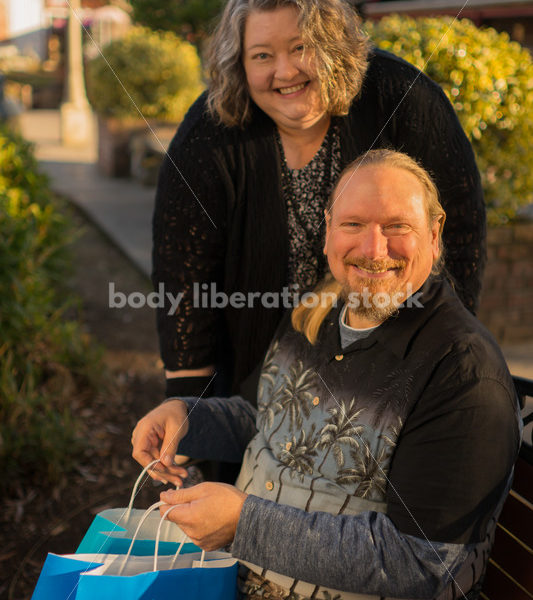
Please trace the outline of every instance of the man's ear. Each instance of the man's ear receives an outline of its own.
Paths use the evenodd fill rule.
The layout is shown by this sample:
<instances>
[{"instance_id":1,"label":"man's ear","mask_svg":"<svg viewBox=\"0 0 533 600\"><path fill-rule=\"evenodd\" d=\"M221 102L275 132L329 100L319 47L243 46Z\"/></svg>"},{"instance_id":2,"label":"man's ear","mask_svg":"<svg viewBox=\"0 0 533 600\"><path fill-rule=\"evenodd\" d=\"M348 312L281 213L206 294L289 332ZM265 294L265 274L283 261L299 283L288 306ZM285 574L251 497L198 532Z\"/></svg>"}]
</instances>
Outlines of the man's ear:
<instances>
[{"instance_id":1,"label":"man's ear","mask_svg":"<svg viewBox=\"0 0 533 600\"><path fill-rule=\"evenodd\" d=\"M431 242L432 248L433 260L436 261L440 255L441 251L440 244L441 243L440 234L442 227L441 218L434 219L431 229Z\"/></svg>"}]
</instances>

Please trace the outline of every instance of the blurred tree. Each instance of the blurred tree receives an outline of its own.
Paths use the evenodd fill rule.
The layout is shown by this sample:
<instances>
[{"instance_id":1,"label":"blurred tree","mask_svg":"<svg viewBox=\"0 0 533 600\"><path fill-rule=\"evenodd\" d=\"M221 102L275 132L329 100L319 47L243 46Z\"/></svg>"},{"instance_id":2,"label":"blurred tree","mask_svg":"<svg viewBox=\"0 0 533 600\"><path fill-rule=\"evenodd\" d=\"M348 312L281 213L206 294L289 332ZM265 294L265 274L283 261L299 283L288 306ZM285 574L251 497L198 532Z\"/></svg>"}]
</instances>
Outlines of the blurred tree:
<instances>
[{"instance_id":1,"label":"blurred tree","mask_svg":"<svg viewBox=\"0 0 533 600\"><path fill-rule=\"evenodd\" d=\"M200 62L196 48L171 32L155 32L143 27L133 27L122 39L113 41L104 48L104 56L99 55L88 64L87 75L89 98L94 109L100 116L123 118L139 118L141 113L145 118L178 122L182 120L185 113L204 88Z\"/></svg>"},{"instance_id":2,"label":"blurred tree","mask_svg":"<svg viewBox=\"0 0 533 600\"><path fill-rule=\"evenodd\" d=\"M401 57L418 67L441 86L454 107L464 129L472 143L483 182L489 223L503 223L514 218L519 208L533 202L533 61L528 51L510 39L508 33L499 33L492 28L480 29L467 19L454 20L450 17L423 18L415 19L391 14L376 23L367 23L367 30L376 45Z\"/></svg>"},{"instance_id":3,"label":"blurred tree","mask_svg":"<svg viewBox=\"0 0 533 600\"><path fill-rule=\"evenodd\" d=\"M208 34L212 22L219 12L224 4L223 0L174 0L170 2L165 0L129 0L133 10L132 17L135 22L155 30L169 30L186 37L189 41L198 43Z\"/></svg>"}]
</instances>

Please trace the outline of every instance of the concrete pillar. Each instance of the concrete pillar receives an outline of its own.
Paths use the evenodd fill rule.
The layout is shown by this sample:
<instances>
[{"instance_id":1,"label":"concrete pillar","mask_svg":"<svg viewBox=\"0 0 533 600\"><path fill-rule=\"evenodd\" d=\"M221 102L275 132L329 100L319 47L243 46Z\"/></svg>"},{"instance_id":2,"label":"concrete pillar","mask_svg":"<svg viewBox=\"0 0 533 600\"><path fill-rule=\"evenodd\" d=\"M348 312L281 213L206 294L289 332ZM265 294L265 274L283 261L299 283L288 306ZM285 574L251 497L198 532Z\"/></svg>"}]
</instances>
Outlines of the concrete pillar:
<instances>
[{"instance_id":1,"label":"concrete pillar","mask_svg":"<svg viewBox=\"0 0 533 600\"><path fill-rule=\"evenodd\" d=\"M61 139L64 146L82 146L92 143L94 134L94 124L93 115L86 94L83 72L83 62L81 21L81 0L70 0L68 27L68 37L67 52L68 60L64 101L60 107L61 121Z\"/></svg>"}]
</instances>

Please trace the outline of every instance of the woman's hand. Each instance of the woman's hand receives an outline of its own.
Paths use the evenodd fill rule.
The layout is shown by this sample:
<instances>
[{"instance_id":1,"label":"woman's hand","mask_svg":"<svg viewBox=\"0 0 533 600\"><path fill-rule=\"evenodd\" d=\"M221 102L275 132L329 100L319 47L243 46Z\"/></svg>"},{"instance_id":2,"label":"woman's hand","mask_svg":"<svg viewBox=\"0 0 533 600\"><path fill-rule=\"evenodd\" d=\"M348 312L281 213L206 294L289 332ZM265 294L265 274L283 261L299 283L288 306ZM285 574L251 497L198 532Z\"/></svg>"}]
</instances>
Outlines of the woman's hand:
<instances>
[{"instance_id":1,"label":"woman's hand","mask_svg":"<svg viewBox=\"0 0 533 600\"><path fill-rule=\"evenodd\" d=\"M164 483L170 482L177 486L182 486L182 478L187 477L187 470L173 463L179 443L187 433L188 429L187 409L185 403L180 400L172 400L162 404L150 412L138 422L132 434L132 457L144 467L154 460L158 459L162 462L155 465L149 472L151 477Z\"/></svg>"},{"instance_id":2,"label":"woman's hand","mask_svg":"<svg viewBox=\"0 0 533 600\"><path fill-rule=\"evenodd\" d=\"M205 482L189 488L178 490L169 490L161 493L160 500L167 503L159 508L162 515L174 504L174 508L166 518L176 523L190 538L193 542L204 550L208 551L220 549L233 541L243 505L247 495L233 486L227 484L210 482Z\"/></svg>"}]
</instances>

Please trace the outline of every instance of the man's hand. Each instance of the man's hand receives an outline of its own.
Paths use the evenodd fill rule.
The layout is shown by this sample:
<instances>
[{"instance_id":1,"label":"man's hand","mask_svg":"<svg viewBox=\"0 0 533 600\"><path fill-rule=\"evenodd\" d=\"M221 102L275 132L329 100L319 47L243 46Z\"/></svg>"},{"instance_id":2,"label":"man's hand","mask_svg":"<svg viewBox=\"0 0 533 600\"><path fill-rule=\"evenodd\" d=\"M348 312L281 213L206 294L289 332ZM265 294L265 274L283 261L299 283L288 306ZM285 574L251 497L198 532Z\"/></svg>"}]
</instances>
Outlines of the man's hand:
<instances>
[{"instance_id":1,"label":"man's hand","mask_svg":"<svg viewBox=\"0 0 533 600\"><path fill-rule=\"evenodd\" d=\"M162 404L150 412L138 422L132 434L133 458L144 467L155 459L162 460L149 472L153 478L165 483L169 481L178 486L182 486L182 478L187 476L187 470L174 464L174 458L179 443L188 431L188 423L186 405L180 400L173 400Z\"/></svg>"},{"instance_id":2,"label":"man's hand","mask_svg":"<svg viewBox=\"0 0 533 600\"><path fill-rule=\"evenodd\" d=\"M204 482L190 488L161 492L160 499L167 504L160 507L160 512L163 516L172 504L176 506L169 514L167 518L179 525L195 544L207 551L216 550L225 546L233 541L243 505L247 495L231 485L219 483Z\"/></svg>"}]
</instances>

